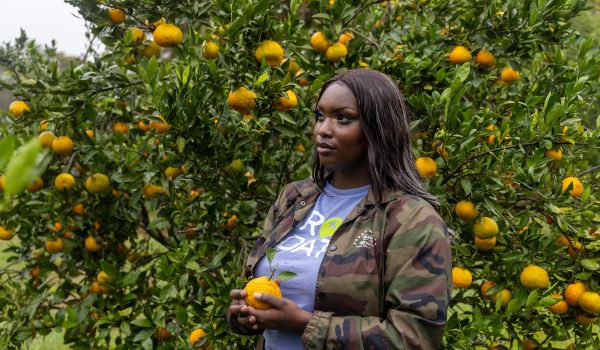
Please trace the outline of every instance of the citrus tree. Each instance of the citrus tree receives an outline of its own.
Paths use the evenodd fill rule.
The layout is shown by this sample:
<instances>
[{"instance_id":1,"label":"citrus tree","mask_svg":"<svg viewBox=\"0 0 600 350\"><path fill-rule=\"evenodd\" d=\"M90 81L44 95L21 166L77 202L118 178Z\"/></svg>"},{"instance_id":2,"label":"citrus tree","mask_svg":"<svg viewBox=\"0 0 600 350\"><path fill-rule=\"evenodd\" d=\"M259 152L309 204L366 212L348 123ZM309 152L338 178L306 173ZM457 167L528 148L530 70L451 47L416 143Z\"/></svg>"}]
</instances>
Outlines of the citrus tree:
<instances>
[{"instance_id":1,"label":"citrus tree","mask_svg":"<svg viewBox=\"0 0 600 350\"><path fill-rule=\"evenodd\" d=\"M284 184L310 176L312 109L322 83L339 72L352 68L381 70L398 82L413 112L413 144L419 171L430 192L440 197L443 215L453 236L453 293L445 349L565 347L597 348L600 281L598 173L600 72L598 42L580 36L568 23L586 4L579 0L495 1L364 1L184 0L176 2L67 0L89 24L91 42L102 41L105 51L88 50L80 60L59 61L55 47L41 49L23 35L0 49L0 64L6 73L0 84L17 98L0 117L0 137L11 137L16 147L37 136L46 165L39 177L31 176L26 193L5 192L0 221L0 237L10 242L4 252L10 255L0 278L0 345L14 349L62 331L64 343L76 348L253 348L253 339L230 334L224 317L230 300L227 293L243 284L243 264L269 208ZM9 183L16 182L14 172L1 179Z\"/></svg>"}]
</instances>

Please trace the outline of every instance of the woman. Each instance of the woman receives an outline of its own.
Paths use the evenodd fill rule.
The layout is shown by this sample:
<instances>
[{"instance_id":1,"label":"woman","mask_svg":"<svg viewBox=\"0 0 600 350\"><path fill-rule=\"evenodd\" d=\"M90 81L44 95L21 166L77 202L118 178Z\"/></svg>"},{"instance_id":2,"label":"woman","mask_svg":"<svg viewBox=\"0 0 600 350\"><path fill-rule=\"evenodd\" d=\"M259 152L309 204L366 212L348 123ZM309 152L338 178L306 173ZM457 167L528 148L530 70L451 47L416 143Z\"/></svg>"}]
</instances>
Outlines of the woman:
<instances>
[{"instance_id":1,"label":"woman","mask_svg":"<svg viewBox=\"0 0 600 350\"><path fill-rule=\"evenodd\" d=\"M280 283L284 299L278 299L268 294L255 293L255 298L272 305L269 310L258 310L244 304L244 290L231 290L232 303L229 308L228 319L233 331L242 334L263 334L259 348L276 349L439 349L446 322L446 316L451 288L451 253L445 224L436 211L438 204L435 197L426 192L418 176L410 142L409 113L398 87L384 74L373 70L359 69L344 72L327 81L322 88L316 105L314 133L315 143L312 178L287 184L268 213L261 237L257 240L245 267L248 279L271 274L265 256L267 248L274 246L278 251L273 262L279 270L296 272L298 277Z\"/></svg>"}]
</instances>

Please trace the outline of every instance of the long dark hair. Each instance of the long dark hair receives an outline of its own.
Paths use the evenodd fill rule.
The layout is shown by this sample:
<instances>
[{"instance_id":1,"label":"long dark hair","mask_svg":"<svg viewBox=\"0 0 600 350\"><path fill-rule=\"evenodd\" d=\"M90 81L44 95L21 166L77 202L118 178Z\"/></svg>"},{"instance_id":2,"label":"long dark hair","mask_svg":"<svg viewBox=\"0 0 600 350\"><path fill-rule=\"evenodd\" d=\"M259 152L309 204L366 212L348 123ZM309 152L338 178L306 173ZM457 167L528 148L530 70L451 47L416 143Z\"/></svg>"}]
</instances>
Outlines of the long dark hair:
<instances>
[{"instance_id":1,"label":"long dark hair","mask_svg":"<svg viewBox=\"0 0 600 350\"><path fill-rule=\"evenodd\" d=\"M385 190L399 190L405 193L419 196L428 202L439 211L439 203L436 197L427 192L424 187L416 168L414 155L411 150L410 127L410 112L399 89L392 79L383 73L369 69L355 69L340 73L325 82L320 91L317 104L325 91L332 84L342 84L351 90L357 101L362 129L367 142L367 153L370 181L378 206L382 201L382 195ZM327 181L332 179L333 171L320 164L319 158L315 147L313 151L313 162L312 177L322 192Z\"/></svg>"}]
</instances>

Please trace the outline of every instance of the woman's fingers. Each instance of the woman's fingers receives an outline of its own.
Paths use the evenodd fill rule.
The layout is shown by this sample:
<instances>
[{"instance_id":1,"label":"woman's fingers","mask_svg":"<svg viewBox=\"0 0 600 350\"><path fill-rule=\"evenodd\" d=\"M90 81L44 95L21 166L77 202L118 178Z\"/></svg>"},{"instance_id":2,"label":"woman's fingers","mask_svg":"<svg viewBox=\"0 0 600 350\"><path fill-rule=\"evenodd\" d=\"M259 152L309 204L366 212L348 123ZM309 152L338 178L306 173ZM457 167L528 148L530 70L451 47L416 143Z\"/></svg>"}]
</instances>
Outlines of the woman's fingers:
<instances>
[{"instance_id":1,"label":"woman's fingers","mask_svg":"<svg viewBox=\"0 0 600 350\"><path fill-rule=\"evenodd\" d=\"M230 297L233 299L244 299L247 295L246 291L238 289L235 289L230 291Z\"/></svg>"}]
</instances>

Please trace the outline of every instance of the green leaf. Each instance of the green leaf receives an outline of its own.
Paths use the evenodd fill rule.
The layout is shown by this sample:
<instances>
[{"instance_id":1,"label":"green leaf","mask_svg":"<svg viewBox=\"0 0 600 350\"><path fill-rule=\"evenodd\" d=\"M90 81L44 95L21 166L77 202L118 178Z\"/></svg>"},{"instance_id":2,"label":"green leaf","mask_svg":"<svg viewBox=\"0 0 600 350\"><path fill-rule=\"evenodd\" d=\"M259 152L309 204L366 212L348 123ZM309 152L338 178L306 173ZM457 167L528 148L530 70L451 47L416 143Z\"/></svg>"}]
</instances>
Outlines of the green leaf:
<instances>
[{"instance_id":1,"label":"green leaf","mask_svg":"<svg viewBox=\"0 0 600 350\"><path fill-rule=\"evenodd\" d=\"M186 139L180 136L179 136L176 141L178 150L179 153L183 153L183 152L185 148L186 142L187 142Z\"/></svg>"},{"instance_id":2,"label":"green leaf","mask_svg":"<svg viewBox=\"0 0 600 350\"><path fill-rule=\"evenodd\" d=\"M122 287L126 287L136 282L141 272L129 272L120 282L120 283Z\"/></svg>"},{"instance_id":3,"label":"green leaf","mask_svg":"<svg viewBox=\"0 0 600 350\"><path fill-rule=\"evenodd\" d=\"M541 299L540 299L538 303L538 305L544 307L548 307L553 305L560 301L560 299L558 298L549 297L545 297Z\"/></svg>"},{"instance_id":4,"label":"green leaf","mask_svg":"<svg viewBox=\"0 0 600 350\"><path fill-rule=\"evenodd\" d=\"M153 325L150 320L144 319L138 319L131 321L131 323L132 325L144 328L152 328L153 326Z\"/></svg>"},{"instance_id":5,"label":"green leaf","mask_svg":"<svg viewBox=\"0 0 600 350\"><path fill-rule=\"evenodd\" d=\"M283 281L289 280L294 278L297 277L297 274L293 272L287 271L283 271L277 275L276 279Z\"/></svg>"},{"instance_id":6,"label":"green leaf","mask_svg":"<svg viewBox=\"0 0 600 350\"><path fill-rule=\"evenodd\" d=\"M133 342L139 342L145 340L149 338L153 335L154 331L153 329L146 329L141 331L134 337Z\"/></svg>"},{"instance_id":7,"label":"green leaf","mask_svg":"<svg viewBox=\"0 0 600 350\"><path fill-rule=\"evenodd\" d=\"M456 76L456 80L457 78L460 82L464 82L467 78L469 75L471 66L470 62L465 62L467 63L462 64L457 71Z\"/></svg>"},{"instance_id":8,"label":"green leaf","mask_svg":"<svg viewBox=\"0 0 600 350\"><path fill-rule=\"evenodd\" d=\"M133 309L132 307L128 307L128 308L121 310L118 311L118 314L123 317L130 315L132 313Z\"/></svg>"},{"instance_id":9,"label":"green leaf","mask_svg":"<svg viewBox=\"0 0 600 350\"><path fill-rule=\"evenodd\" d=\"M507 307L506 314L510 314L515 313L515 312L520 310L521 308L521 304L518 299L514 299L510 301ZM499 301L502 298L498 298Z\"/></svg>"},{"instance_id":10,"label":"green leaf","mask_svg":"<svg viewBox=\"0 0 600 350\"><path fill-rule=\"evenodd\" d=\"M0 173L2 170L12 157L15 149L16 137L12 136L8 136L0 141Z\"/></svg>"},{"instance_id":11,"label":"green leaf","mask_svg":"<svg viewBox=\"0 0 600 350\"><path fill-rule=\"evenodd\" d=\"M5 190L7 194L17 194L24 190L26 186L32 182L39 173L43 172L36 168L37 162L37 157L42 148L37 138L33 138L27 143L18 149L8 164L6 170L6 179Z\"/></svg>"},{"instance_id":12,"label":"green leaf","mask_svg":"<svg viewBox=\"0 0 600 350\"><path fill-rule=\"evenodd\" d=\"M184 70L182 76L182 83L184 86L187 82L189 78L190 72L190 65L187 65Z\"/></svg>"},{"instance_id":13,"label":"green leaf","mask_svg":"<svg viewBox=\"0 0 600 350\"><path fill-rule=\"evenodd\" d=\"M593 271L600 269L600 264L596 261L593 259L588 259L590 258L586 259L582 259L581 261L581 264L585 269Z\"/></svg>"},{"instance_id":14,"label":"green leaf","mask_svg":"<svg viewBox=\"0 0 600 350\"><path fill-rule=\"evenodd\" d=\"M176 319L182 324L186 324L188 319L188 317L186 309L179 305L177 305L175 309L175 311Z\"/></svg>"},{"instance_id":15,"label":"green leaf","mask_svg":"<svg viewBox=\"0 0 600 350\"><path fill-rule=\"evenodd\" d=\"M526 303L526 308L529 309L536 304L537 300L538 300L539 294L537 290L532 290L528 296Z\"/></svg>"},{"instance_id":16,"label":"green leaf","mask_svg":"<svg viewBox=\"0 0 600 350\"><path fill-rule=\"evenodd\" d=\"M256 81L255 85L260 85L266 81L269 77L269 73L270 72L266 71L264 73L260 75Z\"/></svg>"},{"instance_id":17,"label":"green leaf","mask_svg":"<svg viewBox=\"0 0 600 350\"><path fill-rule=\"evenodd\" d=\"M466 194L469 195L472 193L472 186L470 181L466 178L462 178L461 180L461 184Z\"/></svg>"},{"instance_id":18,"label":"green leaf","mask_svg":"<svg viewBox=\"0 0 600 350\"><path fill-rule=\"evenodd\" d=\"M271 264L273 260L275 255L277 252L277 250L273 248L268 248L266 252L266 254L269 264Z\"/></svg>"}]
</instances>

